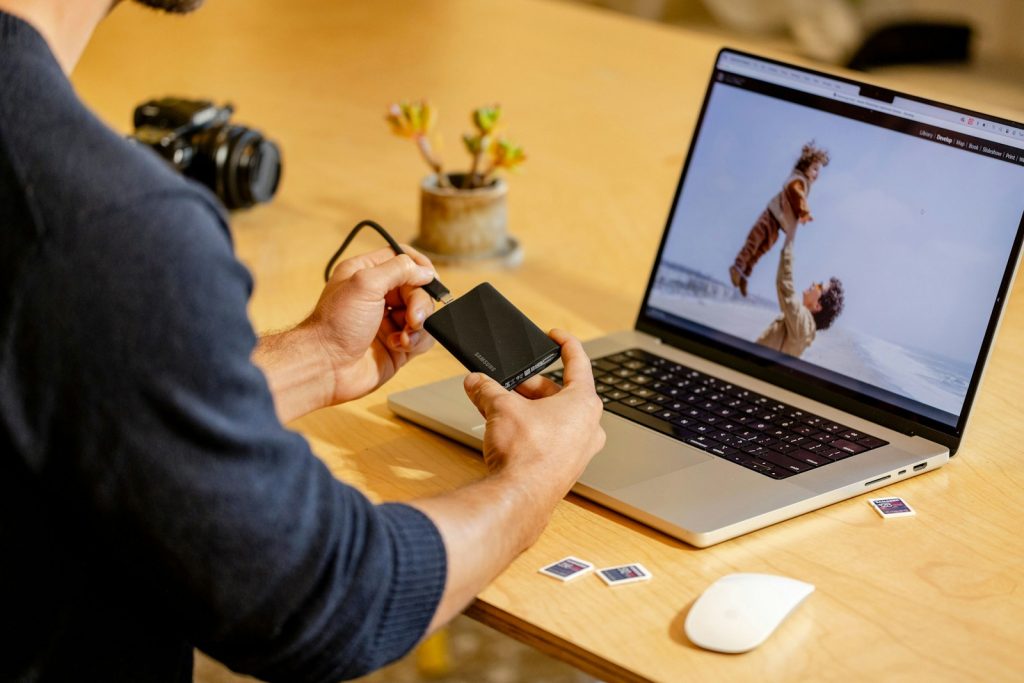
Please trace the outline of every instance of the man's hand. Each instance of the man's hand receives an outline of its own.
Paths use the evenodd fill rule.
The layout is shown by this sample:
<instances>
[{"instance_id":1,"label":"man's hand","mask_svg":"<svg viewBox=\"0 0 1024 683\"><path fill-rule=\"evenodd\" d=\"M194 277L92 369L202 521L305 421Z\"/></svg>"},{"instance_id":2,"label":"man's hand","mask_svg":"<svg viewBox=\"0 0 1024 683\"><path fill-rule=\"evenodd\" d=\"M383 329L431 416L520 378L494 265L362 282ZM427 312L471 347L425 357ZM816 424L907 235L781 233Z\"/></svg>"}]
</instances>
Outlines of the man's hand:
<instances>
[{"instance_id":1,"label":"man's hand","mask_svg":"<svg viewBox=\"0 0 1024 683\"><path fill-rule=\"evenodd\" d=\"M288 422L314 410L363 396L384 383L411 358L428 349L433 341L422 328L425 319L433 309L432 300L420 287L435 277L430 261L411 248L405 247L408 255L396 256L389 248L342 261L335 269L312 314L293 329L261 337L252 358L265 372L281 422Z\"/></svg>"},{"instance_id":2,"label":"man's hand","mask_svg":"<svg viewBox=\"0 0 1024 683\"><path fill-rule=\"evenodd\" d=\"M434 341L423 329L423 321L433 310L433 302L421 287L436 277L430 261L410 247L403 245L406 255L397 256L388 248L342 261L337 265L312 314L299 327L314 331L331 370L334 388L328 403L334 404L358 398L374 390L393 376L409 359L426 351Z\"/></svg>"},{"instance_id":3,"label":"man's hand","mask_svg":"<svg viewBox=\"0 0 1024 683\"><path fill-rule=\"evenodd\" d=\"M558 502L563 498L605 442L605 434L599 423L604 406L595 392L591 365L579 342L565 332L553 330L549 335L562 346L564 387L538 375L511 393L483 374L470 374L465 381L465 391L487 421L483 452L490 476L439 497L411 501L434 521L444 540L450 559L444 595L430 625L433 630L460 613L474 596L540 535Z\"/></svg>"},{"instance_id":4,"label":"man's hand","mask_svg":"<svg viewBox=\"0 0 1024 683\"><path fill-rule=\"evenodd\" d=\"M562 388L543 376L537 376L519 386L516 393L508 391L487 376L477 373L468 376L463 384L468 396L486 420L483 454L486 465L493 475L514 478L552 506L568 492L591 459L604 446L605 434L599 423L604 406L596 393L590 362L579 341L564 331L554 330L549 334L562 348L564 368Z\"/></svg>"}]
</instances>

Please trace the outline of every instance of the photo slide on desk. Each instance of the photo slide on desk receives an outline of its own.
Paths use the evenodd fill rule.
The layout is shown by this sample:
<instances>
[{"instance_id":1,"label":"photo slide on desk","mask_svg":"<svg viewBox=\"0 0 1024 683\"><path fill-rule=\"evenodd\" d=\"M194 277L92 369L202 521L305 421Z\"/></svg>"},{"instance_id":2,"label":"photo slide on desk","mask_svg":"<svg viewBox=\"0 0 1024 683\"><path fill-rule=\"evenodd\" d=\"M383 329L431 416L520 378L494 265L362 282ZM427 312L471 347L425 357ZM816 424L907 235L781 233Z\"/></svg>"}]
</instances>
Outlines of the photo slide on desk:
<instances>
[{"instance_id":1,"label":"photo slide on desk","mask_svg":"<svg viewBox=\"0 0 1024 683\"><path fill-rule=\"evenodd\" d=\"M829 160L811 186L805 202L813 220L799 226L793 245L793 281L797 297L814 284L839 278L844 292L844 307L829 329L818 331L800 360L954 415L960 414L1024 207L1024 167L960 150L900 132L718 83L712 93L647 305L749 342L756 341L781 314L776 281L785 237L784 231L750 270L746 297L732 283L729 272L755 223L791 177L805 143L827 150Z\"/></svg>"}]
</instances>

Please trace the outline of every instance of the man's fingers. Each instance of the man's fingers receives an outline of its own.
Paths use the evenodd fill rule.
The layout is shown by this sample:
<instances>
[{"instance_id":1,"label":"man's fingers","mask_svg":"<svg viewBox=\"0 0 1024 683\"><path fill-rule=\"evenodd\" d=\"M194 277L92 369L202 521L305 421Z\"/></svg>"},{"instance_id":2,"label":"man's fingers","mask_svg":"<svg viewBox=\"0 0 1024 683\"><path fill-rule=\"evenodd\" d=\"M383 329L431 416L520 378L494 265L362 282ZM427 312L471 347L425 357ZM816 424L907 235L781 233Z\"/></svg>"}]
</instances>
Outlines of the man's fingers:
<instances>
[{"instance_id":1,"label":"man's fingers","mask_svg":"<svg viewBox=\"0 0 1024 683\"><path fill-rule=\"evenodd\" d=\"M563 365L563 380L564 386L579 385L594 391L594 382L592 368L589 358L583 349L581 344L575 337L562 330L554 329L549 332L549 336L561 346L561 354Z\"/></svg>"},{"instance_id":2,"label":"man's fingers","mask_svg":"<svg viewBox=\"0 0 1024 683\"><path fill-rule=\"evenodd\" d=\"M434 310L434 303L430 296L419 286L402 286L401 288L388 292L385 296L385 303L393 309L406 311L404 323L412 330L421 329L424 321Z\"/></svg>"},{"instance_id":3,"label":"man's fingers","mask_svg":"<svg viewBox=\"0 0 1024 683\"><path fill-rule=\"evenodd\" d=\"M357 255L343 260L337 264L332 272L332 279L344 280L349 278L358 271L373 267L396 257L395 253L389 246L375 251Z\"/></svg>"},{"instance_id":4,"label":"man's fingers","mask_svg":"<svg viewBox=\"0 0 1024 683\"><path fill-rule=\"evenodd\" d=\"M464 389L471 401L485 418L492 412L497 401L506 400L512 395L494 380L481 373L472 373L464 379Z\"/></svg>"},{"instance_id":5,"label":"man's fingers","mask_svg":"<svg viewBox=\"0 0 1024 683\"><path fill-rule=\"evenodd\" d=\"M347 279L360 270L373 267L381 264L398 256L389 246L374 251L350 257L339 262L332 272L332 279ZM401 244L403 251L418 265L434 269L433 264L429 259L417 250L410 246Z\"/></svg>"},{"instance_id":6,"label":"man's fingers","mask_svg":"<svg viewBox=\"0 0 1024 683\"><path fill-rule=\"evenodd\" d=\"M423 322L434 310L434 300L421 288L404 287L402 291L402 295L410 312L408 325L411 330L421 330ZM409 245L402 244L401 246L412 259L418 264L433 269L434 267L430 259Z\"/></svg>"},{"instance_id":7,"label":"man's fingers","mask_svg":"<svg viewBox=\"0 0 1024 683\"><path fill-rule=\"evenodd\" d=\"M352 274L350 279L353 285L369 298L382 301L387 293L402 286L421 286L431 281L435 275L432 268L416 264L409 255L400 255L371 267L359 270Z\"/></svg>"},{"instance_id":8,"label":"man's fingers","mask_svg":"<svg viewBox=\"0 0 1024 683\"><path fill-rule=\"evenodd\" d=\"M432 268L434 267L430 259L416 249L409 245L401 244L402 249L419 265L427 266Z\"/></svg>"},{"instance_id":9,"label":"man's fingers","mask_svg":"<svg viewBox=\"0 0 1024 683\"><path fill-rule=\"evenodd\" d=\"M341 262L333 269L331 280L342 281L358 276L357 284L361 289L368 290L372 298L385 297L385 304L394 308L406 308L409 312L407 322L410 330L420 330L424 319L434 311L433 300L420 288L436 277L431 260L410 246L401 245L406 254L396 255L389 247L352 257ZM387 287L381 293L381 287Z\"/></svg>"},{"instance_id":10,"label":"man's fingers","mask_svg":"<svg viewBox=\"0 0 1024 683\"><path fill-rule=\"evenodd\" d=\"M546 377L537 375L518 385L515 390L520 394L527 398L532 400L551 396L557 393L560 389L559 385Z\"/></svg>"}]
</instances>

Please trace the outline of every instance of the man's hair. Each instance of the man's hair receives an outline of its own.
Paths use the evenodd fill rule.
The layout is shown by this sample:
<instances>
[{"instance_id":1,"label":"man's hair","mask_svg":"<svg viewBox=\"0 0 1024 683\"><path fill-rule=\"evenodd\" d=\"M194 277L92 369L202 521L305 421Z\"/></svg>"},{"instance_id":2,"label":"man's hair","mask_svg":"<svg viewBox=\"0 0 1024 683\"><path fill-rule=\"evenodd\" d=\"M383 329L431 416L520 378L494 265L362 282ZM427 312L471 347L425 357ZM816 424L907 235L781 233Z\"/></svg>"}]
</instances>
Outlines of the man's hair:
<instances>
[{"instance_id":1,"label":"man's hair","mask_svg":"<svg viewBox=\"0 0 1024 683\"><path fill-rule=\"evenodd\" d=\"M812 314L817 330L827 330L842 311L844 304L844 292L842 283L837 277L832 277L826 290L822 292L819 301L822 310Z\"/></svg>"},{"instance_id":2,"label":"man's hair","mask_svg":"<svg viewBox=\"0 0 1024 683\"><path fill-rule=\"evenodd\" d=\"M138 4L176 14L183 14L191 12L197 9L203 4L204 0L134 0Z\"/></svg>"},{"instance_id":3,"label":"man's hair","mask_svg":"<svg viewBox=\"0 0 1024 683\"><path fill-rule=\"evenodd\" d=\"M802 147L801 155L795 165L795 169L801 172L805 172L813 163L818 162L823 166L827 166L830 160L827 150L815 146L815 141L813 139Z\"/></svg>"}]
</instances>

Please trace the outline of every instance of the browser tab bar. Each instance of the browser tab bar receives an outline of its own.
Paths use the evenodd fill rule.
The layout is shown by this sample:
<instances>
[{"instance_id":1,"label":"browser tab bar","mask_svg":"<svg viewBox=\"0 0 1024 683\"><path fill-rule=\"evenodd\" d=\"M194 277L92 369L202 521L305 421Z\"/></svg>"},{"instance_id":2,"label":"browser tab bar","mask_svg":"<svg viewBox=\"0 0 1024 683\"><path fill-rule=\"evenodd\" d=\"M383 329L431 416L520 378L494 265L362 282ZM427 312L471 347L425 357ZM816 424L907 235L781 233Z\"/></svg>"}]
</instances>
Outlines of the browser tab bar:
<instances>
[{"instance_id":1,"label":"browser tab bar","mask_svg":"<svg viewBox=\"0 0 1024 683\"><path fill-rule=\"evenodd\" d=\"M727 74L722 82L743 87L741 81L730 80L736 77L744 77L833 100L864 109L879 112L925 125L938 126L957 133L965 133L985 140L1024 147L1024 129L988 119L977 118L957 111L936 106L899 96L895 92L874 85L849 83L799 69L739 54L722 53L716 67Z\"/></svg>"},{"instance_id":2,"label":"browser tab bar","mask_svg":"<svg viewBox=\"0 0 1024 683\"><path fill-rule=\"evenodd\" d=\"M736 54L726 53L720 57L717 67L722 70L734 72L775 83L809 91L831 91L854 95L858 94L859 88L854 85L823 76Z\"/></svg>"}]
</instances>

